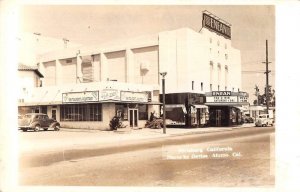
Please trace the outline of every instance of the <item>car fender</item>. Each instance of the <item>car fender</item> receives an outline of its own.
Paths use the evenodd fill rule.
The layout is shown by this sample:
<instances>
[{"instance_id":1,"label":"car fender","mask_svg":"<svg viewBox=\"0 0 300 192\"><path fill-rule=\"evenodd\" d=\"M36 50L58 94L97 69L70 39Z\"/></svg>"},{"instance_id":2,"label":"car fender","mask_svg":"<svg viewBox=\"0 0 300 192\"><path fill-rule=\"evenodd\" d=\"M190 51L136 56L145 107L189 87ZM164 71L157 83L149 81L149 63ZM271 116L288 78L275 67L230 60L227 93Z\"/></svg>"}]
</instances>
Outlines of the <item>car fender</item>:
<instances>
[{"instance_id":1,"label":"car fender","mask_svg":"<svg viewBox=\"0 0 300 192\"><path fill-rule=\"evenodd\" d=\"M60 125L60 123L58 122L55 122L51 123L49 127L52 128L56 126L57 125L61 126Z\"/></svg>"},{"instance_id":2,"label":"car fender","mask_svg":"<svg viewBox=\"0 0 300 192\"><path fill-rule=\"evenodd\" d=\"M31 123L29 127L34 128L35 128L36 125L40 125L41 126L39 122L34 122L32 123Z\"/></svg>"}]
</instances>

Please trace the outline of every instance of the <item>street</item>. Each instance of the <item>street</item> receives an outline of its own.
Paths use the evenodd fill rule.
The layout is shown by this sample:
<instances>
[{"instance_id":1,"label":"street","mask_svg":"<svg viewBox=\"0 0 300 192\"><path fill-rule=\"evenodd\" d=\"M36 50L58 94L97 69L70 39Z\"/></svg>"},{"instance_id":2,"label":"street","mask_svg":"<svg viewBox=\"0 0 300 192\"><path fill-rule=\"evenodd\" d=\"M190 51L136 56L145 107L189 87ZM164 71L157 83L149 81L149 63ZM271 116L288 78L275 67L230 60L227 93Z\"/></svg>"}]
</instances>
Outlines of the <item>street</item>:
<instances>
[{"instance_id":1,"label":"street","mask_svg":"<svg viewBox=\"0 0 300 192\"><path fill-rule=\"evenodd\" d=\"M275 179L273 167L274 167L274 128L254 128L248 129L238 129L231 132L231 136L226 132L217 134L222 135L226 134L226 137L213 138L202 141L195 142L192 136L181 136L179 144L175 145L171 142L159 142L151 147L146 147L142 149L131 150L112 153L105 153L102 155L78 158L73 158L69 160L54 162L48 165L42 166L21 167L19 177L20 185L43 185L74 186L191 186L242 187L269 186L274 186ZM240 135L237 133L247 131L251 134L245 135ZM263 130L270 130L266 132L260 132Z\"/></svg>"}]
</instances>

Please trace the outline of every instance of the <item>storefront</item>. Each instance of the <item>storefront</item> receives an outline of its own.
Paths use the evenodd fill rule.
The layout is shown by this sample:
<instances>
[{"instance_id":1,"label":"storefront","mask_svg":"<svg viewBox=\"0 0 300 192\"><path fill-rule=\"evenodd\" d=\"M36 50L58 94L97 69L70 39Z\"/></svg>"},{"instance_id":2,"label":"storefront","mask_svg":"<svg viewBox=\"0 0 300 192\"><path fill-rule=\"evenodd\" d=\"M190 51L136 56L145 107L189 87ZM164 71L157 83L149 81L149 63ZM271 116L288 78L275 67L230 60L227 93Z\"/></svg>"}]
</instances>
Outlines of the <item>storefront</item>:
<instances>
[{"instance_id":1,"label":"storefront","mask_svg":"<svg viewBox=\"0 0 300 192\"><path fill-rule=\"evenodd\" d=\"M108 82L110 83L96 83L74 84L72 88L60 87L52 87L51 89L39 88L35 89L30 98L25 99L25 103L19 104L19 114L23 114L31 112L40 112L48 114L48 116L57 120L60 122L62 127L71 128L96 129L106 130L109 129L109 121L115 116L119 116L123 122L127 127L138 128L144 127L151 111L159 110L158 94L156 95L153 87L149 86L128 84L126 85L115 82L114 83Z\"/></svg>"},{"instance_id":2,"label":"storefront","mask_svg":"<svg viewBox=\"0 0 300 192\"><path fill-rule=\"evenodd\" d=\"M205 98L204 94L192 93L170 93L172 94L167 94L165 95L166 101L166 123L168 127L202 127L207 125L208 117L208 107L204 105L204 98ZM162 94L160 97L160 101L162 101Z\"/></svg>"},{"instance_id":3,"label":"storefront","mask_svg":"<svg viewBox=\"0 0 300 192\"><path fill-rule=\"evenodd\" d=\"M243 118L243 106L247 106L249 105L248 101L248 97L249 97L248 93L242 92L220 91L214 91L212 92L206 93L206 101L205 105L209 106L209 125L214 127L218 127L225 126L225 127L239 125L243 123L242 116Z\"/></svg>"}]
</instances>

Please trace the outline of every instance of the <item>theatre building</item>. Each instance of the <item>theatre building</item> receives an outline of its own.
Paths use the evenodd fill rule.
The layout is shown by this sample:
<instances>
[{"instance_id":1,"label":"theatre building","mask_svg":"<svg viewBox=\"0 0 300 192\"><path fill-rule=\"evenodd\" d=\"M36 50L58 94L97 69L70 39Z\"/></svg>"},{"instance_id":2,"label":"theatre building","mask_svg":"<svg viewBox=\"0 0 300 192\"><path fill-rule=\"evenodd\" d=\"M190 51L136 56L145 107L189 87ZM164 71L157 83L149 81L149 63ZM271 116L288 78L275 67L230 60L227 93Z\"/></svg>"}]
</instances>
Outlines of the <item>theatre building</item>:
<instances>
[{"instance_id":1,"label":"theatre building","mask_svg":"<svg viewBox=\"0 0 300 192\"><path fill-rule=\"evenodd\" d=\"M209 93L225 91L235 94L241 92L241 60L240 51L234 48L231 44L230 24L222 24L220 19L207 12L203 12L203 27L199 32L188 28L182 28L170 31L165 31L155 34L97 45L59 50L39 56L38 63L39 71L43 74L42 87L32 88L29 93L19 100L19 108L25 108L29 111L36 108L61 122L62 127L107 129L110 121L114 115L121 115L124 124L133 127L143 127L151 112L156 112L159 117L161 113L162 76L159 74L165 71L166 115L168 125L203 126L210 124L215 126L232 125L226 121L231 117L228 113L234 106L237 110L243 105L239 101L230 103L224 102L219 106L220 102L213 100L207 100ZM210 123L213 118L211 111L217 110L227 111L225 116L220 119L226 123L217 124Z\"/></svg>"}]
</instances>

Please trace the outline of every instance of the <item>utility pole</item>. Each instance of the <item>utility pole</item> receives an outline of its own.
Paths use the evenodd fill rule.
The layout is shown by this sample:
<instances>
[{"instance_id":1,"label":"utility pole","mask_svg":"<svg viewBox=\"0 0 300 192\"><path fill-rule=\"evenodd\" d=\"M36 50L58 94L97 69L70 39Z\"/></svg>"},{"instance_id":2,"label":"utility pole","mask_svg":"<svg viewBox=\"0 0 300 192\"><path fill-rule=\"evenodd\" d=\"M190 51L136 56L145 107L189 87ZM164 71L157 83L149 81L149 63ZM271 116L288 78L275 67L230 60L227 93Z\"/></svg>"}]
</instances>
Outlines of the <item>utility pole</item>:
<instances>
[{"instance_id":1,"label":"utility pole","mask_svg":"<svg viewBox=\"0 0 300 192\"><path fill-rule=\"evenodd\" d=\"M268 59L268 40L266 40L266 62L262 62L266 64L266 72L264 72L266 75L266 87L265 92L266 98L267 114L269 114L269 73L271 72L268 68L268 64L272 62L269 62Z\"/></svg>"}]
</instances>

